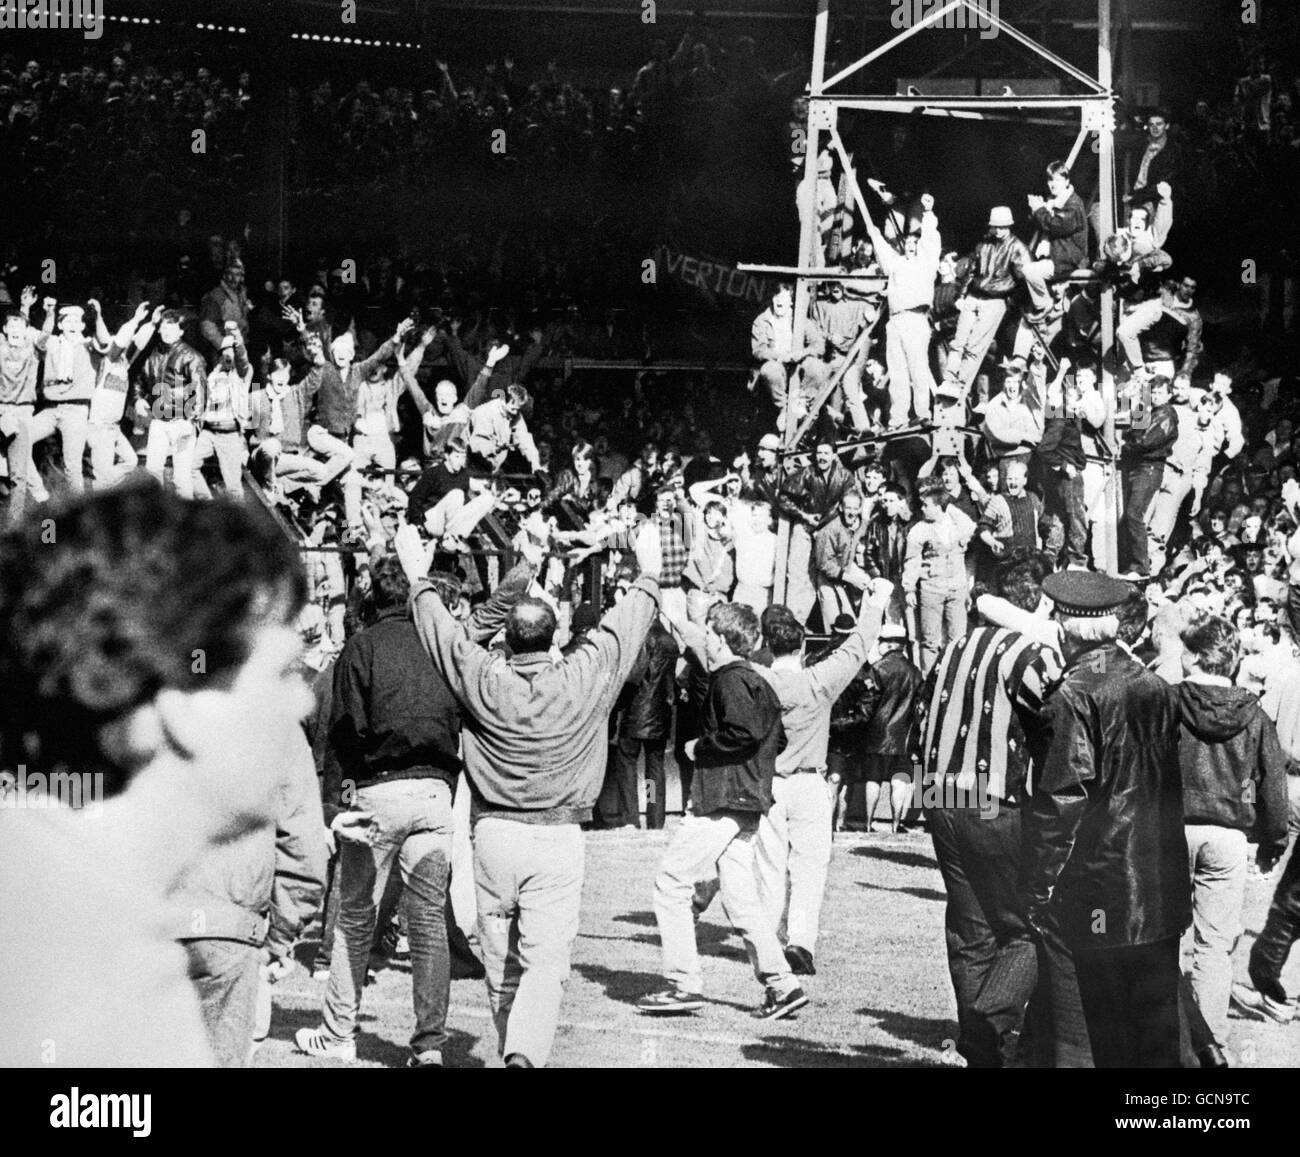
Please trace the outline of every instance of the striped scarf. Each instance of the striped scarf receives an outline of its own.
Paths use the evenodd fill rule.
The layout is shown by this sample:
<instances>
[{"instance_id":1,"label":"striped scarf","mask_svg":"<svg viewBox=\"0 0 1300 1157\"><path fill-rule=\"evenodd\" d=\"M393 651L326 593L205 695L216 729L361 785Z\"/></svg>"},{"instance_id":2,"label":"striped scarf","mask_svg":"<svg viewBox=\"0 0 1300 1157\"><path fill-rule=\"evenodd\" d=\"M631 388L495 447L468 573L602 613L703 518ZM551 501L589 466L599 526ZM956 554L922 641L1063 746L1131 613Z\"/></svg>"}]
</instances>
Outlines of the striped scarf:
<instances>
[{"instance_id":1,"label":"striped scarf","mask_svg":"<svg viewBox=\"0 0 1300 1157\"><path fill-rule=\"evenodd\" d=\"M922 760L925 782L955 776L957 790L967 792L987 783L987 795L1004 800L1018 800L1022 791L1031 792L1030 769L1022 719L1037 717L1048 691L1061 677L1060 659L1053 651L1016 632L1001 628L982 627L947 646L918 699L919 730L922 736Z\"/></svg>"}]
</instances>

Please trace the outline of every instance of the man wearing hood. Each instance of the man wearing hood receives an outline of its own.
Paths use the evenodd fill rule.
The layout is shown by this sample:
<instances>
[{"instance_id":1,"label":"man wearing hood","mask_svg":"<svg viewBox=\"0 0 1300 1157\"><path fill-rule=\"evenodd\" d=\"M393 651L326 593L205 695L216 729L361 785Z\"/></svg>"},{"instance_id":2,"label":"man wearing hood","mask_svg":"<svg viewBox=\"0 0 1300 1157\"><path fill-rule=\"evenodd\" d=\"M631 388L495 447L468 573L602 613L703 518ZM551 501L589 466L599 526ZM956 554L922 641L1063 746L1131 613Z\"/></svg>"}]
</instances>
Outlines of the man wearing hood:
<instances>
[{"instance_id":1,"label":"man wearing hood","mask_svg":"<svg viewBox=\"0 0 1300 1157\"><path fill-rule=\"evenodd\" d=\"M1288 809L1285 759L1274 726L1251 691L1231 685L1241 651L1236 630L1225 618L1205 617L1183 629L1185 679L1178 687L1181 727L1179 754L1183 778L1184 820L1192 879L1194 944L1190 983L1201 1011L1221 1049L1226 1044L1232 976L1231 952L1240 934L1248 861L1248 841L1258 841L1257 864L1267 874L1286 850Z\"/></svg>"}]
</instances>

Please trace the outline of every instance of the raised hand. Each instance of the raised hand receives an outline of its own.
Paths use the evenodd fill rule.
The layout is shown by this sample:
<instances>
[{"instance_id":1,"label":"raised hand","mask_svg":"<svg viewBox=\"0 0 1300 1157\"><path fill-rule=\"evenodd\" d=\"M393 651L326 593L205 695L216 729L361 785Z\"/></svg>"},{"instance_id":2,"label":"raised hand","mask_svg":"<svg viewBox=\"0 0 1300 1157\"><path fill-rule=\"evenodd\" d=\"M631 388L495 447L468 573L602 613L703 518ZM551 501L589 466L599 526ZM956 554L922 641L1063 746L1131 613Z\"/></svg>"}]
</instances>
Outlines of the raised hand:
<instances>
[{"instance_id":1,"label":"raised hand","mask_svg":"<svg viewBox=\"0 0 1300 1157\"><path fill-rule=\"evenodd\" d=\"M25 310L29 310L37 302L37 294L34 286L24 286L21 292L20 299L20 305Z\"/></svg>"}]
</instances>

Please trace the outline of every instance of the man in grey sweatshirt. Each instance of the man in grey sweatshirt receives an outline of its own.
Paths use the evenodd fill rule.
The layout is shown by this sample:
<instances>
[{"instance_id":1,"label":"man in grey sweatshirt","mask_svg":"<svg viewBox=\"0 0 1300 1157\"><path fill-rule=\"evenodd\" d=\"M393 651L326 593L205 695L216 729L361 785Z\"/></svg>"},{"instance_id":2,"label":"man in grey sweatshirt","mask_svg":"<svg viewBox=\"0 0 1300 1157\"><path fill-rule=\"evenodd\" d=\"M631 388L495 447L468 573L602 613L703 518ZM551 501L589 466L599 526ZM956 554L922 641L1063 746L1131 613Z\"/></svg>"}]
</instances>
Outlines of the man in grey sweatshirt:
<instances>
[{"instance_id":1,"label":"man in grey sweatshirt","mask_svg":"<svg viewBox=\"0 0 1300 1157\"><path fill-rule=\"evenodd\" d=\"M474 644L425 580L426 556L417 529L407 526L400 530L393 545L412 583L412 616L424 647L463 708L463 758L473 797L474 866L478 905L478 933L501 1054L508 1067L544 1067L551 1049L577 931L584 870L584 845L580 824L588 820L604 781L610 709L636 659L659 605L659 547L657 535L643 535L636 544L641 577L587 637L588 644L559 659L553 650L555 616L546 602L526 597L511 610L504 629L508 654Z\"/></svg>"}]
</instances>

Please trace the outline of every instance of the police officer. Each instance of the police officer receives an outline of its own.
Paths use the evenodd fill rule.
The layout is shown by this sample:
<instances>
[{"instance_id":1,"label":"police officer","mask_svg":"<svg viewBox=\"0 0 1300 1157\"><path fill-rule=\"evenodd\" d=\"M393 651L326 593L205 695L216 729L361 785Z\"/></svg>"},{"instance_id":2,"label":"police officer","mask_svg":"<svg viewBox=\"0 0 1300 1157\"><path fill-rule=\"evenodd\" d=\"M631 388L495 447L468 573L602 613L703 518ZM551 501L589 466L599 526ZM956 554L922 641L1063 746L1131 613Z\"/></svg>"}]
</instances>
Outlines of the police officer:
<instances>
[{"instance_id":1,"label":"police officer","mask_svg":"<svg viewBox=\"0 0 1300 1157\"><path fill-rule=\"evenodd\" d=\"M1034 762L1038 775L1030 800L1025 869L1029 923L1040 936L1055 925L1073 955L1083 1010L1096 1067L1178 1067L1180 1063L1178 999L1180 937L1191 921L1191 900L1178 753L1180 720L1174 689L1150 673L1117 644L1118 610L1134 589L1129 584L1098 573L1065 571L1045 579L1043 591L1052 600L1068 671L1047 699Z\"/></svg>"}]
</instances>

